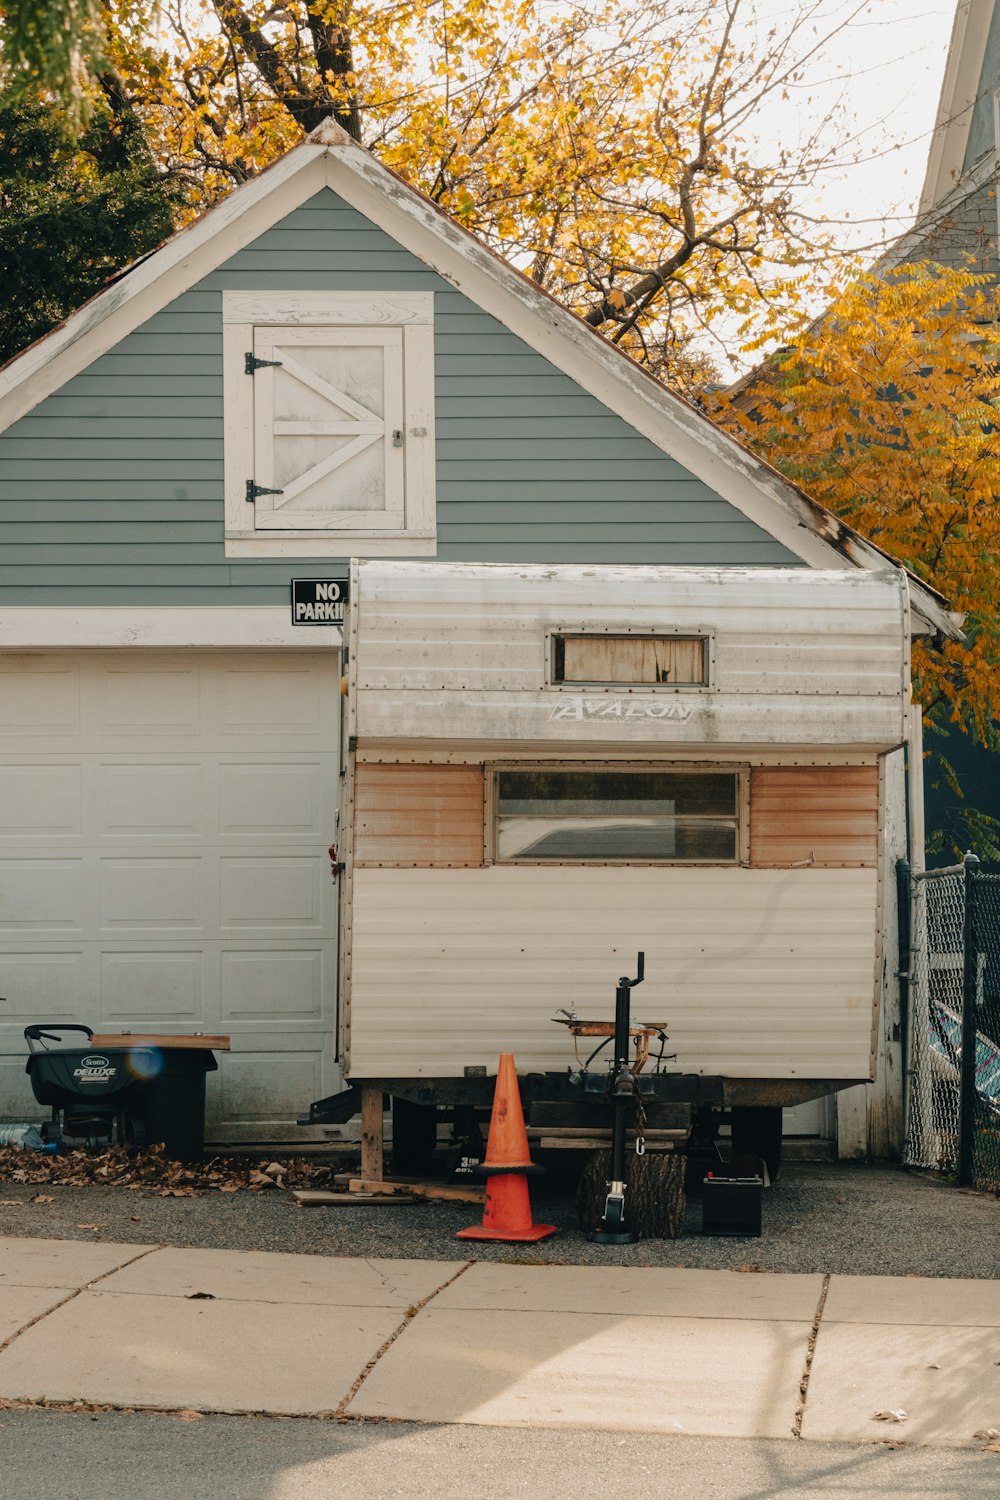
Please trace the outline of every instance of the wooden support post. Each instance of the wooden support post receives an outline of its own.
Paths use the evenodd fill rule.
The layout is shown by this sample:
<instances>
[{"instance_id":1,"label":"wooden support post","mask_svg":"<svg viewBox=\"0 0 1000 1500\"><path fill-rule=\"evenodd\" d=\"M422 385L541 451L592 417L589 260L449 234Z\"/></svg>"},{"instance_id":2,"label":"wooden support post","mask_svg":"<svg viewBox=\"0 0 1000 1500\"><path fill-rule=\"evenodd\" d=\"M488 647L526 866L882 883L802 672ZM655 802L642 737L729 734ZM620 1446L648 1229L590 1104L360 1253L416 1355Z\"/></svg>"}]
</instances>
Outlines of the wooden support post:
<instances>
[{"instance_id":1,"label":"wooden support post","mask_svg":"<svg viewBox=\"0 0 1000 1500\"><path fill-rule=\"evenodd\" d=\"M361 1093L361 1178L371 1181L381 1181L383 1177L383 1092L382 1087L362 1086Z\"/></svg>"}]
</instances>

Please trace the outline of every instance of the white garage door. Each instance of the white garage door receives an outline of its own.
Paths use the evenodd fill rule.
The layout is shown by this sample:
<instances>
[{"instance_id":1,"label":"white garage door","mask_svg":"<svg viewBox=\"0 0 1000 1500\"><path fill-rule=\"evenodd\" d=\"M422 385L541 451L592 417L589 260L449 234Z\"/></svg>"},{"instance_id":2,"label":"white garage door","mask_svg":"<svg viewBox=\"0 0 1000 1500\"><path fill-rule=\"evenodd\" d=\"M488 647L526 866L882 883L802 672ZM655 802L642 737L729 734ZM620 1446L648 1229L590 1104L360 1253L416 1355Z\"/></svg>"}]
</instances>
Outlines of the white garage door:
<instances>
[{"instance_id":1,"label":"white garage door","mask_svg":"<svg viewBox=\"0 0 1000 1500\"><path fill-rule=\"evenodd\" d=\"M246 1140L301 1136L293 1122L311 1101L335 1090L336 903L326 850L334 837L339 762L340 670L337 653L171 654L137 651L0 656L0 1119L38 1117L24 1073L23 1026L37 1020L80 1020L99 1030L221 1031L232 1035L232 1050L209 1080L209 1139Z\"/></svg>"}]
</instances>

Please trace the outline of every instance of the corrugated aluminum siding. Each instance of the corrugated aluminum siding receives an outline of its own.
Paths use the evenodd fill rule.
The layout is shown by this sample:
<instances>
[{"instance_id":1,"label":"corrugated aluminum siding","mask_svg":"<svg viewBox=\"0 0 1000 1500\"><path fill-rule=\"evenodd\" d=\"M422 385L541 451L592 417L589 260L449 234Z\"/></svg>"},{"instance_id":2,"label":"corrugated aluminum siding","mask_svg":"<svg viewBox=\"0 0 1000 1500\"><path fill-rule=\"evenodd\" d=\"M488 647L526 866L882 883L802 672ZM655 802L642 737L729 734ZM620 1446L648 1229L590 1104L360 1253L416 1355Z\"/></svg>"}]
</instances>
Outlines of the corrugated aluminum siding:
<instances>
[{"instance_id":1,"label":"corrugated aluminum siding","mask_svg":"<svg viewBox=\"0 0 1000 1500\"><path fill-rule=\"evenodd\" d=\"M492 559L800 565L796 558L353 209L325 189L133 333L0 436L0 599L6 603L286 603L290 577L325 572L319 560L226 560L223 540L222 290L432 290L435 295L435 378L439 557Z\"/></svg>"},{"instance_id":2,"label":"corrugated aluminum siding","mask_svg":"<svg viewBox=\"0 0 1000 1500\"><path fill-rule=\"evenodd\" d=\"M646 951L646 982L633 998L633 1013L642 1020L667 1021L675 1069L727 1077L860 1079L870 1076L876 957L876 870L796 870L495 867L481 871L364 869L355 871L348 1070L355 1077L460 1076L467 1065L485 1065L491 1073L501 1052L514 1051L520 1072L561 1068L573 1063L572 1040L551 1019L561 1007L574 1008L582 1018L612 1019L616 978L633 970L637 949Z\"/></svg>"},{"instance_id":3,"label":"corrugated aluminum siding","mask_svg":"<svg viewBox=\"0 0 1000 1500\"><path fill-rule=\"evenodd\" d=\"M550 754L558 744L661 746L813 745L888 748L904 740L908 695L908 618L901 574L800 570L449 566L371 561L359 565L353 604L355 728L361 746L376 741L536 742ZM708 635L714 660L710 689L603 690L546 684L547 632L566 630L614 631L623 628Z\"/></svg>"}]
</instances>

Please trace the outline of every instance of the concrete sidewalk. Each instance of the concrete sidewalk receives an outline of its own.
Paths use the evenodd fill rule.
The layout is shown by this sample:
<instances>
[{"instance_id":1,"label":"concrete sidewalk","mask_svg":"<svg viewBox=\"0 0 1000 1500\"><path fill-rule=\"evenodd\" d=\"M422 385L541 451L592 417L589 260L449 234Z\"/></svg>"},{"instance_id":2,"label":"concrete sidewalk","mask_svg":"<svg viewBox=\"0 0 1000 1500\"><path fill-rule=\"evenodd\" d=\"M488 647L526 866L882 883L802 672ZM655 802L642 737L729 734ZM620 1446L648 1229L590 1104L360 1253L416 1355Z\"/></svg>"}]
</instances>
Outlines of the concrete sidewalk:
<instances>
[{"instance_id":1,"label":"concrete sidewalk","mask_svg":"<svg viewBox=\"0 0 1000 1500\"><path fill-rule=\"evenodd\" d=\"M356 1417L507 1426L593 1428L662 1433L980 1446L975 1434L1000 1425L1000 1285L985 1281L762 1274L678 1269L525 1265L468 1261L371 1260L13 1238L0 1240L0 1397L11 1401L88 1402L124 1407ZM903 1423L874 1420L876 1411L905 1410Z\"/></svg>"}]
</instances>

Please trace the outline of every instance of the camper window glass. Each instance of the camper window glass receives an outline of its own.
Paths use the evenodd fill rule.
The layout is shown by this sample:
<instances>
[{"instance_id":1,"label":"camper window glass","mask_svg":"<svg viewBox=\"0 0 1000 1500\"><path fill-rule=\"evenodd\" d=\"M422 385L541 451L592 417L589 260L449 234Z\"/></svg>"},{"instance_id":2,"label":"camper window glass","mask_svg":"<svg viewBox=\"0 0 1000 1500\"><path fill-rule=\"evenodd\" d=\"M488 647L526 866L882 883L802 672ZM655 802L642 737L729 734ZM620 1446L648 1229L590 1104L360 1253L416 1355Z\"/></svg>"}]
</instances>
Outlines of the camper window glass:
<instances>
[{"instance_id":1,"label":"camper window glass","mask_svg":"<svg viewBox=\"0 0 1000 1500\"><path fill-rule=\"evenodd\" d=\"M670 772L608 769L588 770L502 770L497 773L497 827L496 858L500 861L605 862L736 862L738 858L739 773L735 772Z\"/></svg>"},{"instance_id":2,"label":"camper window glass","mask_svg":"<svg viewBox=\"0 0 1000 1500\"><path fill-rule=\"evenodd\" d=\"M584 685L706 686L708 681L708 640L704 637L635 635L559 634L552 637L552 682Z\"/></svg>"}]
</instances>

